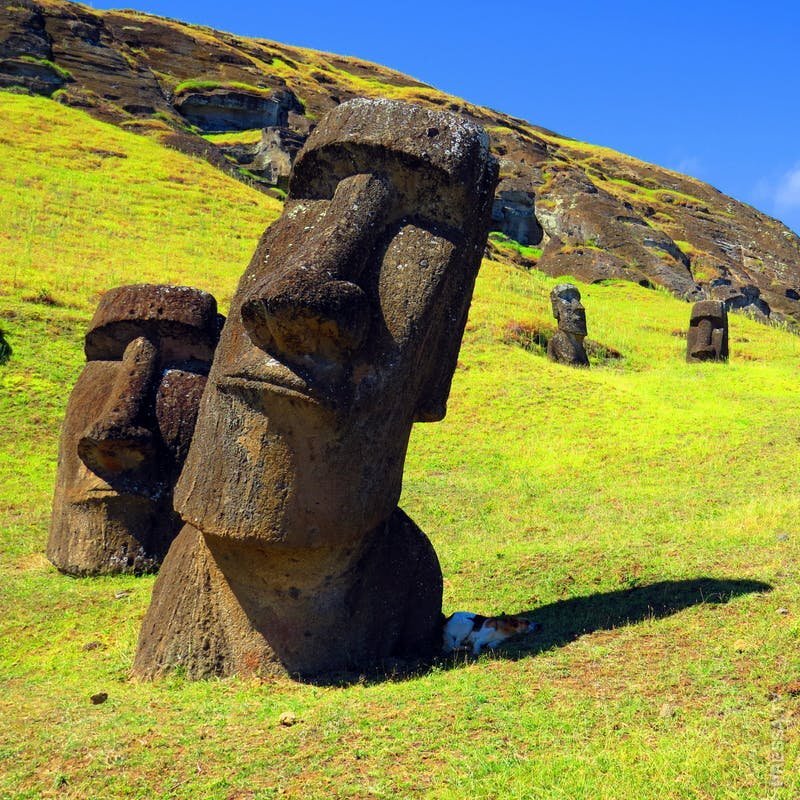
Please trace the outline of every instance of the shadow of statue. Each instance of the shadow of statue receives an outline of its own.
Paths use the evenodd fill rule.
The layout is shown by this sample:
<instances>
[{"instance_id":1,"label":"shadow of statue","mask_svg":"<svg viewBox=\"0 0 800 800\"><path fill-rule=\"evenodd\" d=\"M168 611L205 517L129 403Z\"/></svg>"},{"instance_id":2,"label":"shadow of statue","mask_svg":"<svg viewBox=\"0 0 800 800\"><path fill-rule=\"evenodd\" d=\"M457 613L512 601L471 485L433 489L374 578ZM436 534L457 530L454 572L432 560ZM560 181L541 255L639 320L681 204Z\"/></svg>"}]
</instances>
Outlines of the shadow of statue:
<instances>
[{"instance_id":1,"label":"shadow of statue","mask_svg":"<svg viewBox=\"0 0 800 800\"><path fill-rule=\"evenodd\" d=\"M773 587L768 583L746 579L699 577L695 579L659 582L638 587L566 599L518 613L542 625L538 631L518 639L512 639L490 652L495 659L520 660L566 645L584 635L603 630L608 630L673 615L691 607L706 604L723 604L742 595L769 592ZM431 662L388 661L381 670L366 674L332 673L307 681L319 685L346 685L358 682L375 683L406 680L421 676L435 666L442 669L453 669L481 659L467 651L460 650Z\"/></svg>"},{"instance_id":2,"label":"shadow of statue","mask_svg":"<svg viewBox=\"0 0 800 800\"><path fill-rule=\"evenodd\" d=\"M566 645L584 635L601 630L610 630L648 620L664 618L694 606L705 604L723 604L743 594L771 592L772 585L760 581L741 579L719 579L708 577L700 577L695 579L664 581L638 587L566 599L518 613L539 623L542 629L517 640L511 640L494 652L496 656L513 660L531 656Z\"/></svg>"}]
</instances>

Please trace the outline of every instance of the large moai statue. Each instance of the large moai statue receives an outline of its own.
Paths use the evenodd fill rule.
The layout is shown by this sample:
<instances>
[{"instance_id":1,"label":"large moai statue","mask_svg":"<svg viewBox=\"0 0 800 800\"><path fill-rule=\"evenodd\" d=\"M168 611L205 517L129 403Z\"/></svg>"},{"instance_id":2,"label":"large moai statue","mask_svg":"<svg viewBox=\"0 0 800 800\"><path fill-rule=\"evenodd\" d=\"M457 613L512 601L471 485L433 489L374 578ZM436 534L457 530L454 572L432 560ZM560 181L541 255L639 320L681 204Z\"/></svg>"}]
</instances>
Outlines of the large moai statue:
<instances>
[{"instance_id":1,"label":"large moai statue","mask_svg":"<svg viewBox=\"0 0 800 800\"><path fill-rule=\"evenodd\" d=\"M714 361L727 361L729 355L728 340L728 320L725 305L722 301L707 300L695 303L692 309L687 337L687 351L686 358L687 362Z\"/></svg>"},{"instance_id":2,"label":"large moai statue","mask_svg":"<svg viewBox=\"0 0 800 800\"><path fill-rule=\"evenodd\" d=\"M158 567L182 524L172 507L173 489L189 447L199 405L221 326L214 297L202 291L182 286L134 285L112 289L103 296L85 338L86 364L70 396L61 435L56 485L47 552L48 559L61 571L75 576L150 571Z\"/></svg>"},{"instance_id":3,"label":"large moai statue","mask_svg":"<svg viewBox=\"0 0 800 800\"><path fill-rule=\"evenodd\" d=\"M133 673L148 679L180 666L189 677L272 672L308 677L334 671L369 668L388 658L427 657L440 647L442 576L437 557L426 535L397 507L411 425L443 418L474 283L486 239L497 170L483 130L454 115L383 100L354 100L337 107L319 124L295 162L283 216L266 231L237 289L203 397L196 432L175 496L177 509L186 523L164 562L141 630Z\"/></svg>"},{"instance_id":4,"label":"large moai statue","mask_svg":"<svg viewBox=\"0 0 800 800\"><path fill-rule=\"evenodd\" d=\"M551 291L550 295L553 313L558 325L558 330L548 343L547 352L550 359L555 362L574 366L589 367L589 362L583 343L587 334L586 317L579 290L572 284L558 284Z\"/></svg>"}]
</instances>

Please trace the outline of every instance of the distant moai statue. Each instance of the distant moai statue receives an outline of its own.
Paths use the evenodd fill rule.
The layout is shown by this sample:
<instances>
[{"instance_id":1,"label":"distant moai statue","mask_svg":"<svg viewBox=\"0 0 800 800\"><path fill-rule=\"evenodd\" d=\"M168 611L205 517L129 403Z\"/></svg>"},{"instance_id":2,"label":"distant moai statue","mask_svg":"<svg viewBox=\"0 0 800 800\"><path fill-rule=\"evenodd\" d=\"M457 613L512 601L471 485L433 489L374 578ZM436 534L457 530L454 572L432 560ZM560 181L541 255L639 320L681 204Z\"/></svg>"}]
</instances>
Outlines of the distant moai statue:
<instances>
[{"instance_id":1,"label":"distant moai statue","mask_svg":"<svg viewBox=\"0 0 800 800\"><path fill-rule=\"evenodd\" d=\"M572 284L558 284L550 292L553 314L558 324L558 330L548 343L547 352L550 359L555 362L574 366L589 367L589 362L583 343L587 333L585 309L581 302L580 291Z\"/></svg>"},{"instance_id":2,"label":"distant moai statue","mask_svg":"<svg viewBox=\"0 0 800 800\"><path fill-rule=\"evenodd\" d=\"M370 668L388 659L430 657L441 648L443 581L438 559L429 539L398 506L405 457L412 424L443 419L475 280L486 241L497 168L485 131L462 117L399 102L360 99L341 104L322 120L294 162L284 214L266 231L238 286L202 400L195 435L174 499L185 524L163 563L141 631L132 674L151 679L179 667L190 677L275 672L306 677L334 671Z\"/></svg>"},{"instance_id":3,"label":"distant moai statue","mask_svg":"<svg viewBox=\"0 0 800 800\"><path fill-rule=\"evenodd\" d=\"M221 326L215 299L210 294L190 287L145 284L119 287L104 293L85 337L86 364L70 396L61 433L55 493L46 556L62 572L77 576L152 571L159 566L182 523L172 506L173 488L189 448L198 409Z\"/></svg>"},{"instance_id":4,"label":"distant moai statue","mask_svg":"<svg viewBox=\"0 0 800 800\"><path fill-rule=\"evenodd\" d=\"M687 362L714 361L727 361L729 355L728 340L728 320L725 305L722 301L706 300L695 303L692 309L687 337Z\"/></svg>"}]
</instances>

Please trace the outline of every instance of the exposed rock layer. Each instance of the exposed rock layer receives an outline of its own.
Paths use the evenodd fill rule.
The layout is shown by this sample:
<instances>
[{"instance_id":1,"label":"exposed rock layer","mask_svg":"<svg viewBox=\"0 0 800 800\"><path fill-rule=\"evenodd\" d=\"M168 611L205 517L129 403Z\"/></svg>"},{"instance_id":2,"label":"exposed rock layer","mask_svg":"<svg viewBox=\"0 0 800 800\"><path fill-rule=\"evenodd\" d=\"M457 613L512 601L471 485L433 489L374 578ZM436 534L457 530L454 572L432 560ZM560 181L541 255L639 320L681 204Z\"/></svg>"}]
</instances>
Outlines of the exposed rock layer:
<instances>
[{"instance_id":1,"label":"exposed rock layer","mask_svg":"<svg viewBox=\"0 0 800 800\"><path fill-rule=\"evenodd\" d=\"M543 230L543 256L528 263L553 275L571 274L589 281L616 277L664 287L686 299L716 298L761 317L800 319L800 239L778 222L698 181L603 148L564 138L518 119L460 101L403 75L367 62L256 40L129 11L101 12L60 0L12 0L0 12L0 85L15 85L46 94L60 87L59 100L83 107L103 120L131 124L168 139L171 145L206 157L223 170L232 168L216 146L187 131L170 131L163 120L185 126L174 91L182 82L202 80L216 87L208 90L216 99L239 92L291 90L302 102L304 115L290 112L287 127L304 137L319 116L354 96L390 96L466 114L481 123L491 134L493 151L502 159L498 201L505 192L536 193L536 214ZM60 85L43 59L68 71L72 79ZM35 58L39 66L21 67L20 56ZM519 261L518 254L508 250L508 261Z\"/></svg>"}]
</instances>

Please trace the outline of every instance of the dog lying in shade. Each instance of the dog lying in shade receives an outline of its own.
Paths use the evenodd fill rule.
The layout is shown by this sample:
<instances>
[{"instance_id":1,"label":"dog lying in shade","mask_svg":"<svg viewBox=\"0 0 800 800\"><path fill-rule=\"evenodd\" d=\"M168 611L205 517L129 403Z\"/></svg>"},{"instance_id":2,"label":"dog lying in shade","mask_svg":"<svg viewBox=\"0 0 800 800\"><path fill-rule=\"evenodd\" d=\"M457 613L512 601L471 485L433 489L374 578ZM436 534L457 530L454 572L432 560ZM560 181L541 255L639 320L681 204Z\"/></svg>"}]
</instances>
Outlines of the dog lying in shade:
<instances>
[{"instance_id":1,"label":"dog lying in shade","mask_svg":"<svg viewBox=\"0 0 800 800\"><path fill-rule=\"evenodd\" d=\"M443 631L443 652L449 653L461 648L471 646L473 654L477 655L485 645L493 649L510 637L533 632L539 629L540 625L523 617L503 614L495 617L488 617L464 611L453 614L445 620Z\"/></svg>"}]
</instances>

